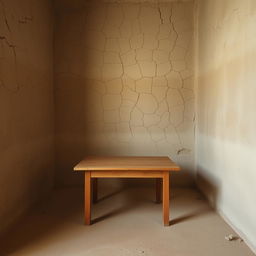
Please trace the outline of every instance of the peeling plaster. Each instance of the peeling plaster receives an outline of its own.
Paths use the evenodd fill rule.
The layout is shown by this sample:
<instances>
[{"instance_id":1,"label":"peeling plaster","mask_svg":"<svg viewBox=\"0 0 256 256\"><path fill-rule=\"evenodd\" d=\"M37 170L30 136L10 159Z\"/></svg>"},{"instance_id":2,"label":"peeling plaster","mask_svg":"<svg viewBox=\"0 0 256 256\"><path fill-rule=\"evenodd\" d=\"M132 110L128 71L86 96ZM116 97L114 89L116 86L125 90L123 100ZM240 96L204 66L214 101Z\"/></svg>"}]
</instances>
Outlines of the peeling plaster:
<instances>
[{"instance_id":1,"label":"peeling plaster","mask_svg":"<svg viewBox=\"0 0 256 256\"><path fill-rule=\"evenodd\" d=\"M192 151L190 149L182 148L183 149L179 149L177 152L178 155L183 154L188 154Z\"/></svg>"}]
</instances>

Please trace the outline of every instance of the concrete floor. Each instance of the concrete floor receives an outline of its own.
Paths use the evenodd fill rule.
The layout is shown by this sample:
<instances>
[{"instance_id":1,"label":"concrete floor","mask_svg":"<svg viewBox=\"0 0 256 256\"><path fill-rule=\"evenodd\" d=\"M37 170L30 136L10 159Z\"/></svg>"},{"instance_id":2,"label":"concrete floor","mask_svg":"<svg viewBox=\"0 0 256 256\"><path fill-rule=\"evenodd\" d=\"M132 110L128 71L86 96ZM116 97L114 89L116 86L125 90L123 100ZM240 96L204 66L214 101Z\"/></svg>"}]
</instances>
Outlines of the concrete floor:
<instances>
[{"instance_id":1,"label":"concrete floor","mask_svg":"<svg viewBox=\"0 0 256 256\"><path fill-rule=\"evenodd\" d=\"M198 192L192 189L172 189L171 194L171 225L167 227L162 226L162 211L161 204L154 204L154 191L153 187L138 188L134 187L121 190L110 190L101 195L101 199L93 208L92 215L95 223L90 226L83 226L83 190L79 188L56 190L50 199L36 208L7 234L1 242L0 255L24 255L29 256L50 255L117 256L192 256L219 256L223 255L242 256L254 255L244 242L234 241L228 241L224 239L225 235L235 232L209 207L207 203Z\"/></svg>"}]
</instances>

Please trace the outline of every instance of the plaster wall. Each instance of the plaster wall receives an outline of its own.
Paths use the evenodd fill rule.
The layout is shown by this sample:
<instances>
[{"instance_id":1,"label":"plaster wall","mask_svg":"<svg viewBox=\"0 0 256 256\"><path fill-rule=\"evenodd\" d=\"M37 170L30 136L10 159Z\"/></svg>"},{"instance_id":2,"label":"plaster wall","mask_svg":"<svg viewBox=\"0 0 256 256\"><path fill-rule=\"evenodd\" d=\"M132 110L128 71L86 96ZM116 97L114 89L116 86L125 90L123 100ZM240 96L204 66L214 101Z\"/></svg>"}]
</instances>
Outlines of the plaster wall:
<instances>
[{"instance_id":1,"label":"plaster wall","mask_svg":"<svg viewBox=\"0 0 256 256\"><path fill-rule=\"evenodd\" d=\"M22 1L16 0L0 0L0 7L0 161L1 165L0 172L0 232L5 229L33 203L48 192L52 186L54 173L54 146L53 142L54 126L53 87L52 64L53 18L52 6L49 0L26 0Z\"/></svg>"},{"instance_id":2,"label":"plaster wall","mask_svg":"<svg viewBox=\"0 0 256 256\"><path fill-rule=\"evenodd\" d=\"M82 1L55 1L56 7L55 59L56 135L57 183L63 185L82 184L83 178L72 173L72 168L85 154L124 155L168 155L183 167L183 173L179 174L180 179L174 179L180 184L192 184L194 169L194 85L193 78L194 54L193 1L180 2L166 1L96 1L89 3Z\"/></svg>"},{"instance_id":3,"label":"plaster wall","mask_svg":"<svg viewBox=\"0 0 256 256\"><path fill-rule=\"evenodd\" d=\"M255 168L256 164L256 136L255 132L256 122L255 112L256 106L255 96L256 92L256 4L255 0L245 0L241 1L235 0L204 0L198 2L198 95L197 104L198 122L196 135L197 141L196 151L197 155L197 168L198 184L215 206L246 239L252 247L256 248L256 224L255 220L256 212L256 206L255 202L256 188L255 184L256 176Z\"/></svg>"}]
</instances>

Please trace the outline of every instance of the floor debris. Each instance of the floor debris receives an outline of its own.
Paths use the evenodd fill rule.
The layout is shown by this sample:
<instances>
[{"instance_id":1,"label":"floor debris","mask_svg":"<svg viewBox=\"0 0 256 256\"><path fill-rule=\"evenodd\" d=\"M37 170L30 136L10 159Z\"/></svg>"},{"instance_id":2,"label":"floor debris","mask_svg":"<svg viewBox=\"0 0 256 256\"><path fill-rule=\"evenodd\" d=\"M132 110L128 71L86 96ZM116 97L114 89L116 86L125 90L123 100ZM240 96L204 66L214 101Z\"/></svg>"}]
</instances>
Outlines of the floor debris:
<instances>
[{"instance_id":1,"label":"floor debris","mask_svg":"<svg viewBox=\"0 0 256 256\"><path fill-rule=\"evenodd\" d=\"M240 243L243 242L243 239L237 236L232 235L234 234L230 234L226 236L225 235L225 239L229 241L239 241Z\"/></svg>"},{"instance_id":2,"label":"floor debris","mask_svg":"<svg viewBox=\"0 0 256 256\"><path fill-rule=\"evenodd\" d=\"M233 241L235 237L234 238L233 234L228 234L230 235L225 236L225 239L229 241Z\"/></svg>"}]
</instances>

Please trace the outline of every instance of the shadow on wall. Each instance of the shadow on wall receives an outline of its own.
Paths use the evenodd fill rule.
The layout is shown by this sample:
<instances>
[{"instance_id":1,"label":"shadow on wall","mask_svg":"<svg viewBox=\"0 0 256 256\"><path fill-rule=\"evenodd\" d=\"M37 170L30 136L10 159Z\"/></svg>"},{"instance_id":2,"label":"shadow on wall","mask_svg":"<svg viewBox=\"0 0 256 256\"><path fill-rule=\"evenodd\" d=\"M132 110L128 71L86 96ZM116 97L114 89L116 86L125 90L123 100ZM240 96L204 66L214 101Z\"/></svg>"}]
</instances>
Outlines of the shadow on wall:
<instances>
[{"instance_id":1,"label":"shadow on wall","mask_svg":"<svg viewBox=\"0 0 256 256\"><path fill-rule=\"evenodd\" d=\"M197 169L196 180L197 186L203 193L207 198L213 208L216 209L219 198L219 197L221 190L221 185L219 181L215 178L206 172L202 167L198 166Z\"/></svg>"}]
</instances>

